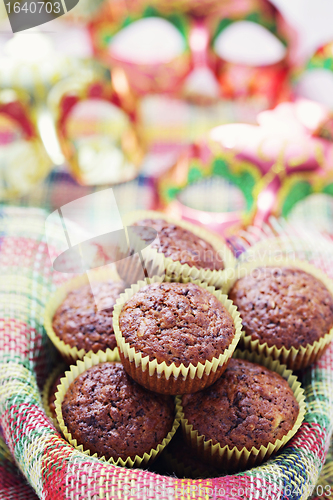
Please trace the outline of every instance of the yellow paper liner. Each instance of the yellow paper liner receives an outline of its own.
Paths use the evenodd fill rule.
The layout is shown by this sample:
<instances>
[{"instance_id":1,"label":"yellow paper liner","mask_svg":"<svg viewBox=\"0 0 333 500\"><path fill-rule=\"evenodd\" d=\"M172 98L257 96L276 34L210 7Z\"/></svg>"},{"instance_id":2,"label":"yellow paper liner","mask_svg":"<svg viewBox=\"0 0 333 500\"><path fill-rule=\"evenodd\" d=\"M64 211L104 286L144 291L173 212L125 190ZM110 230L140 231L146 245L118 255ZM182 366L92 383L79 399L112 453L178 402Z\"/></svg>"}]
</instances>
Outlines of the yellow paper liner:
<instances>
[{"instance_id":1,"label":"yellow paper liner","mask_svg":"<svg viewBox=\"0 0 333 500\"><path fill-rule=\"evenodd\" d=\"M218 289L222 289L225 294L225 285L229 278L229 274L236 264L236 259L221 237L206 229L200 226L192 224L186 221L176 219L162 212L140 210L126 214L123 219L124 225L128 226L138 221L145 219L162 219L170 223L175 224L191 232L212 245L215 250L222 259L224 264L224 270L207 270L186 264L182 264L178 261L174 261L170 258L166 257L155 249L150 248L149 254L155 262L160 261L160 265L165 271L168 276L177 278L181 276L204 282Z\"/></svg>"},{"instance_id":2,"label":"yellow paper liner","mask_svg":"<svg viewBox=\"0 0 333 500\"><path fill-rule=\"evenodd\" d=\"M124 305L132 296L149 283L176 281L169 276L163 278L154 275L153 279L140 281L120 295L114 308L113 319L113 325L120 357L125 369L133 379L148 389L163 394L170 394L174 395L195 392L214 383L223 373L240 339L242 332L242 325L239 313L229 298L219 290L198 280L182 277L177 281L184 283L191 282L212 293L225 307L232 317L235 328L235 336L226 350L218 356L194 366L191 362L188 367L182 363L178 366L174 363L168 365L164 362L158 364L157 360L149 361L149 356L144 356L127 343L121 333L119 326L119 316Z\"/></svg>"},{"instance_id":3,"label":"yellow paper liner","mask_svg":"<svg viewBox=\"0 0 333 500\"><path fill-rule=\"evenodd\" d=\"M50 390L53 384L56 379L61 373L65 373L65 371L69 366L64 363L60 363L50 374L47 379L44 385L42 392L42 401L45 412L48 417L53 423L57 430L60 430L60 428L56 418L55 419L50 409L49 402Z\"/></svg>"},{"instance_id":4,"label":"yellow paper liner","mask_svg":"<svg viewBox=\"0 0 333 500\"><path fill-rule=\"evenodd\" d=\"M44 316L44 327L49 338L60 353L65 361L70 364L78 359L82 359L86 355L90 355L92 351L87 352L82 348L79 350L76 346L72 347L59 338L54 331L52 325L53 316L58 308L65 299L70 291L74 290L90 283L90 282L86 273L69 280L55 291L50 298L46 306ZM121 281L116 269L102 267L102 268L91 271L89 271L89 278L97 282L105 282L109 280ZM114 351L118 351L116 347Z\"/></svg>"},{"instance_id":5,"label":"yellow paper liner","mask_svg":"<svg viewBox=\"0 0 333 500\"><path fill-rule=\"evenodd\" d=\"M333 327L329 332L312 344L308 344L297 348L292 346L290 350L285 347L278 348L275 346L270 346L266 343L260 343L258 339L252 340L251 336L244 333L240 343L240 347L260 354L264 354L278 360L292 370L298 370L306 368L318 360L323 354L333 338ZM237 280L252 272L255 268L268 266L277 268L282 267L298 268L305 271L321 281L333 296L333 282L319 269L305 261L282 258L284 259L270 257L265 259L241 263L235 269L235 273L234 278L228 283L228 292Z\"/></svg>"},{"instance_id":6,"label":"yellow paper liner","mask_svg":"<svg viewBox=\"0 0 333 500\"><path fill-rule=\"evenodd\" d=\"M260 464L285 445L294 436L301 425L306 412L306 406L304 394L301 384L291 370L288 370L286 366L273 359L262 354L246 351L241 351L237 348L234 357L260 364L271 370L276 372L286 379L299 405L299 413L295 423L291 430L284 436L273 443L257 448L253 447L250 449L243 448L239 450L235 447L231 448L227 445L223 447L218 443L214 445L211 439L206 442L204 434L203 436L189 424L187 419L183 418L181 423L184 436L187 442L196 453L203 459L208 461L216 467L229 472L248 469L252 467Z\"/></svg>"},{"instance_id":7,"label":"yellow paper liner","mask_svg":"<svg viewBox=\"0 0 333 500\"><path fill-rule=\"evenodd\" d=\"M55 404L58 423L63 435L72 446L83 453L90 456L91 454L90 449L84 449L83 445L79 445L76 439L73 439L64 422L62 414L62 404L65 395L70 385L74 380L78 376L93 366L105 362L119 362L118 355L112 350L108 349L104 352L100 350L97 354L93 353L89 356L85 356L82 360L78 360L76 364L71 366L69 371L65 372L65 377L61 379L61 385L56 395L56 400ZM92 456L106 462L119 466L130 468L144 466L157 458L157 457L171 440L180 425L180 422L183 415L180 409L181 405L180 397L175 397L175 419L171 430L159 445L142 456L135 456L134 460L129 457L125 460L120 458L116 460L112 458L106 460L105 457L98 457L97 452Z\"/></svg>"}]
</instances>

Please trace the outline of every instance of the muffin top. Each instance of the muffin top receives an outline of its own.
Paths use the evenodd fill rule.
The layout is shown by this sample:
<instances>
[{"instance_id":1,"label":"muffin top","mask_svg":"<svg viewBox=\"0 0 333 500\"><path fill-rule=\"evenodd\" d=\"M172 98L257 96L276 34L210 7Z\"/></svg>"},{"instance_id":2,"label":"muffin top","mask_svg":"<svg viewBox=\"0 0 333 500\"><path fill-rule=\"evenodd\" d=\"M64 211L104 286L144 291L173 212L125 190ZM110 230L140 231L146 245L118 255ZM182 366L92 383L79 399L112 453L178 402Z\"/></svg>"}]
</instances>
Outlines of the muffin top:
<instances>
[{"instance_id":1,"label":"muffin top","mask_svg":"<svg viewBox=\"0 0 333 500\"><path fill-rule=\"evenodd\" d=\"M120 330L126 342L138 352L142 353L143 357L148 355L151 362L156 359L158 363L165 361L167 365L174 363L178 366L182 363L187 366L191 363L195 365L218 356L223 353L232 341L235 334L235 328L233 320L230 314L217 298L210 292L193 283L153 283L142 288L129 299L122 308L119 319Z\"/></svg>"},{"instance_id":2,"label":"muffin top","mask_svg":"<svg viewBox=\"0 0 333 500\"><path fill-rule=\"evenodd\" d=\"M267 343L269 347L274 345L278 348L285 346L288 350L293 346L297 348L315 342L329 332L333 325L333 298L330 292L320 280L300 269L284 267L262 267L257 269L249 275L238 280L229 293L229 297L237 307L240 313L245 333L251 336L253 340L259 339L260 343Z\"/></svg>"},{"instance_id":3,"label":"muffin top","mask_svg":"<svg viewBox=\"0 0 333 500\"><path fill-rule=\"evenodd\" d=\"M114 459L140 456L158 446L172 429L175 409L172 397L160 395L146 390L131 379L126 373L121 363L106 362L94 366L84 372L73 381L65 395L62 405L62 413L65 424L74 439L92 454Z\"/></svg>"},{"instance_id":4,"label":"muffin top","mask_svg":"<svg viewBox=\"0 0 333 500\"><path fill-rule=\"evenodd\" d=\"M56 335L67 344L79 350L83 348L86 352L90 351L97 352L101 350L105 351L107 348L114 349L116 346L116 342L113 329L113 311L116 301L119 296L125 289L125 285L123 281L119 281L115 282L111 281L98 283L94 284L93 293L90 284L86 285L74 290L70 291L64 301L58 308L53 318L52 323L53 329ZM96 301L103 309L98 311Z\"/></svg>"},{"instance_id":5,"label":"muffin top","mask_svg":"<svg viewBox=\"0 0 333 500\"><path fill-rule=\"evenodd\" d=\"M156 230L158 234L159 242L155 242L150 246L156 249L174 261L178 261L182 264L187 264L191 267L193 266L208 270L224 270L224 264L221 256L214 248L211 244L189 231L177 225L168 222L162 219L144 219L134 223L133 226L145 226L139 231L138 235L149 244L151 240L151 231L149 231L149 226Z\"/></svg>"},{"instance_id":6,"label":"muffin top","mask_svg":"<svg viewBox=\"0 0 333 500\"><path fill-rule=\"evenodd\" d=\"M225 372L213 385L206 389L193 394L184 395L182 399L185 417L190 425L208 440L212 439L213 444L220 443L221 447L227 445L232 449L235 445L239 450L245 447L250 450L252 446L257 448L273 443L288 433L295 423L299 412L299 405L286 380L276 373L260 365L245 360L231 359Z\"/></svg>"}]
</instances>

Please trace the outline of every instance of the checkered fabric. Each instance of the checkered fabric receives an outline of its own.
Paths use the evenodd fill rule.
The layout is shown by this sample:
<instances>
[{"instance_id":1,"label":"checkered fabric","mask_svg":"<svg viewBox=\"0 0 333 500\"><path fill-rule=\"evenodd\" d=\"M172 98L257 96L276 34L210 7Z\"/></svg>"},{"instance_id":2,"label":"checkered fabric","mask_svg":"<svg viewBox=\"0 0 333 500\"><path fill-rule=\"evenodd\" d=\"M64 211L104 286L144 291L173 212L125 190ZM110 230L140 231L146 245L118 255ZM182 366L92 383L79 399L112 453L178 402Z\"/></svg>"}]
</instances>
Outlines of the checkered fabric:
<instances>
[{"instance_id":1,"label":"checkered fabric","mask_svg":"<svg viewBox=\"0 0 333 500\"><path fill-rule=\"evenodd\" d=\"M300 430L281 452L262 466L234 475L200 480L178 479L143 470L132 470L111 465L85 455L74 449L62 439L46 416L41 403L40 387L52 366L52 351L42 326L44 307L51 292L69 276L53 271L44 235L45 212L40 209L5 207L0 212L0 422L3 436L0 440L0 499L12 500L40 498L47 500L76 499L80 500L115 499L178 499L223 499L292 500L309 498L316 484L329 447L333 421L333 345L318 363L300 375L306 392L307 413ZM286 254L294 252L296 256L311 261L333 277L333 243L330 237L273 220L269 225L261 230L253 228L231 239L229 243L239 255L252 251L264 238L273 246L273 250ZM55 238L49 249L52 256L59 243ZM324 498L317 486L317 497ZM323 492L328 491L322 481ZM15 469L14 460L20 470Z\"/></svg>"},{"instance_id":2,"label":"checkered fabric","mask_svg":"<svg viewBox=\"0 0 333 500\"><path fill-rule=\"evenodd\" d=\"M55 169L48 176L48 177L38 184L26 195L19 198L14 198L6 201L6 206L39 207L51 212L76 199L110 187L109 185L91 186L85 186L77 183L67 170ZM138 209L152 209L156 202L156 192L153 178L143 175L139 175L136 179L112 186L119 210L123 214Z\"/></svg>"}]
</instances>

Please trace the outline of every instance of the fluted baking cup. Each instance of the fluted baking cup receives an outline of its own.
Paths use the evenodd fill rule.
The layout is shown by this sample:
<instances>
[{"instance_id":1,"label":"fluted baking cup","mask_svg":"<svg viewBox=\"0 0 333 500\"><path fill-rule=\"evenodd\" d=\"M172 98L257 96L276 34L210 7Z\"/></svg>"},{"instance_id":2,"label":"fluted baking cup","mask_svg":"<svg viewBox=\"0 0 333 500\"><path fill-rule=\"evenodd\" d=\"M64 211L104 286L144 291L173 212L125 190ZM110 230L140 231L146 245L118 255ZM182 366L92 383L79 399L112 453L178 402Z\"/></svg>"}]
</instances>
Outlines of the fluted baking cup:
<instances>
[{"instance_id":1,"label":"fluted baking cup","mask_svg":"<svg viewBox=\"0 0 333 500\"><path fill-rule=\"evenodd\" d=\"M51 373L48 377L44 385L42 392L42 401L44 409L46 414L53 423L58 430L60 430L57 420L53 414L50 407L49 403L50 391L52 386L55 381L62 373L64 374L66 369L68 369L68 365L64 363L60 363Z\"/></svg>"},{"instance_id":2,"label":"fluted baking cup","mask_svg":"<svg viewBox=\"0 0 333 500\"><path fill-rule=\"evenodd\" d=\"M195 479L200 478L216 477L218 475L218 471L209 463L205 462L200 458L193 456L193 452L190 447L187 446L183 439L179 444L179 454L175 455L173 446L174 440L181 439L178 435L179 430L174 437L172 443L164 449L161 458L165 470L170 474L175 474L180 478L191 478ZM190 457L186 456L188 452L192 455Z\"/></svg>"},{"instance_id":3,"label":"fluted baking cup","mask_svg":"<svg viewBox=\"0 0 333 500\"><path fill-rule=\"evenodd\" d=\"M117 355L118 354L108 348L105 352L99 351L97 354L93 353L89 356L85 356L82 361L78 360L76 364L71 366L70 371L65 372L65 376L61 381L61 385L56 395L56 408L57 420L64 437L74 447L83 453L90 456L91 454L90 449L84 449L83 445L79 445L76 439L73 439L64 422L62 414L62 403L66 393L71 383L80 375L91 367L104 362L115 362L119 361ZM154 460L171 440L179 426L183 415L180 410L181 404L180 397L175 397L175 417L172 428L162 442L158 446L142 456L137 456L133 459L129 457L125 460L120 458L116 460L112 458L106 460L105 457L98 457L96 453L92 456L116 465L126 467L136 467L143 466Z\"/></svg>"},{"instance_id":4,"label":"fluted baking cup","mask_svg":"<svg viewBox=\"0 0 333 500\"><path fill-rule=\"evenodd\" d=\"M306 368L319 359L323 354L333 338L333 327L323 337L311 344L304 346L287 348L285 347L278 348L275 346L270 346L266 343L260 343L259 339L253 340L251 336L244 333L241 339L240 346L247 350L268 356L278 360L294 371ZM262 267L285 267L301 269L310 274L321 281L333 296L333 281L319 269L304 261L293 259L281 259L277 257L275 259L271 257L266 259L258 260L251 262L241 263L235 270L234 278L229 282L228 291L231 289L237 280L249 274L257 268Z\"/></svg>"},{"instance_id":5,"label":"fluted baking cup","mask_svg":"<svg viewBox=\"0 0 333 500\"><path fill-rule=\"evenodd\" d=\"M239 450L235 447L231 448L227 445L223 447L218 443L214 445L211 439L207 441L204 435L200 435L198 431L193 428L184 417L182 420L182 428L186 441L199 456L217 467L227 471L233 471L250 468L254 466L258 465L275 453L287 443L295 434L301 425L306 412L306 406L304 392L299 381L295 375L277 360L267 357L263 354L251 353L247 351L236 350L235 357L263 365L267 368L280 374L289 384L299 405L299 411L298 416L294 425L285 436L266 446L262 446L259 448L252 447L251 449L243 448ZM184 413L182 406L180 411Z\"/></svg>"},{"instance_id":6,"label":"fluted baking cup","mask_svg":"<svg viewBox=\"0 0 333 500\"><path fill-rule=\"evenodd\" d=\"M242 327L240 316L236 308L228 297L219 290L200 281L181 276L177 281L167 275L164 279L155 275L151 280L140 281L121 294L114 307L113 324L115 334L120 357L125 369L132 378L147 389L163 394L181 394L195 392L214 383L223 373L240 339ZM225 351L216 357L196 365L190 364L186 367L182 362L178 367L174 362L167 366L166 362L158 363L156 359L150 361L148 356L143 356L141 352L136 352L135 347L131 347L125 340L120 330L119 323L119 317L124 304L136 293L147 284L154 283L170 282L175 281L183 283L192 282L213 294L222 304L231 315L235 326L235 336Z\"/></svg>"},{"instance_id":7,"label":"fluted baking cup","mask_svg":"<svg viewBox=\"0 0 333 500\"><path fill-rule=\"evenodd\" d=\"M232 274L232 270L236 264L236 259L221 237L201 227L182 220L175 219L161 212L140 210L126 214L123 220L125 226L129 226L134 223L144 219L162 219L169 223L171 223L189 231L213 246L219 257L221 257L224 265L224 269L219 271L217 270L207 270L186 264L182 264L178 261L173 261L170 257L166 257L155 249L150 249L148 260L161 261L160 266L165 269L166 275L175 278L181 277L199 280L224 291L226 283Z\"/></svg>"},{"instance_id":8,"label":"fluted baking cup","mask_svg":"<svg viewBox=\"0 0 333 500\"><path fill-rule=\"evenodd\" d=\"M68 281L56 290L54 294L50 298L45 308L44 321L44 327L49 338L67 363L70 364L78 359L82 359L86 355L90 355L92 351L87 352L82 348L79 350L76 346L72 347L57 336L52 326L52 322L55 312L65 299L70 291L77 289L85 285L88 285L91 281L98 282L106 282L110 280L115 281L120 281L120 277L115 269L108 267L107 269L104 267L89 272L89 279L87 274L80 275ZM118 350L115 347L115 352Z\"/></svg>"}]
</instances>

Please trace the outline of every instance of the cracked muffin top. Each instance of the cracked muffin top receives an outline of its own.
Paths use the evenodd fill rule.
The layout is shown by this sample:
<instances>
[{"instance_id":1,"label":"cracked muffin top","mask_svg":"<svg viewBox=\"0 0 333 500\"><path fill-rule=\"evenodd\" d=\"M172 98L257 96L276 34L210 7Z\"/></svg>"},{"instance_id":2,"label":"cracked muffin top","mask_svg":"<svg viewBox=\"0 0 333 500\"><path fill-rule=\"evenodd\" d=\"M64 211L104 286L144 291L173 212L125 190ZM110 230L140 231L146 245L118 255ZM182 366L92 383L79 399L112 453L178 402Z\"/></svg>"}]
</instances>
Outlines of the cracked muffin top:
<instances>
[{"instance_id":1,"label":"cracked muffin top","mask_svg":"<svg viewBox=\"0 0 333 500\"><path fill-rule=\"evenodd\" d=\"M328 333L333 326L333 296L321 281L301 269L284 267L262 267L257 269L249 275L238 280L232 288L228 295L240 312L245 333L251 336L253 340L259 339L260 343L266 343L270 346L280 347L285 346L288 350L293 346L297 348L313 343Z\"/></svg>"},{"instance_id":2,"label":"cracked muffin top","mask_svg":"<svg viewBox=\"0 0 333 500\"><path fill-rule=\"evenodd\" d=\"M232 316L216 297L210 292L193 283L153 283L142 288L136 293L124 304L119 317L119 325L121 333L127 343L137 351L142 353L143 357L148 355L150 361L156 359L158 363L165 361L167 365L174 363L178 366L182 363L187 366L191 363L195 365L218 356L225 351L234 338L235 328Z\"/></svg>"},{"instance_id":3,"label":"cracked muffin top","mask_svg":"<svg viewBox=\"0 0 333 500\"><path fill-rule=\"evenodd\" d=\"M82 373L71 383L62 403L62 413L65 424L74 439L92 454L96 453L100 457L111 458L124 460L128 457L142 456L158 446L172 429L175 409L173 398L148 391L139 385L128 376L121 363L105 362L94 366Z\"/></svg>"},{"instance_id":4,"label":"cracked muffin top","mask_svg":"<svg viewBox=\"0 0 333 500\"><path fill-rule=\"evenodd\" d=\"M141 238L149 244L151 240L151 233L149 230L150 226L158 232L159 244L155 241L150 247L155 248L165 256L170 258L174 261L178 261L182 264L187 264L191 267L193 266L208 270L224 270L224 264L221 256L210 243L199 237L190 231L179 226L168 222L162 219L144 219L134 223L133 226L145 226L137 233Z\"/></svg>"},{"instance_id":5,"label":"cracked muffin top","mask_svg":"<svg viewBox=\"0 0 333 500\"><path fill-rule=\"evenodd\" d=\"M119 296L125 289L125 285L123 281L111 281L98 283L94 284L94 295L93 293L90 284L78 288L69 292L66 298L58 308L53 318L52 323L53 329L56 335L67 344L79 350L83 348L86 352L90 351L97 352L101 350L105 351L107 348L114 349L116 346L116 342L113 327L113 311L116 301ZM104 308L98 311L96 301L100 307Z\"/></svg>"},{"instance_id":6,"label":"cracked muffin top","mask_svg":"<svg viewBox=\"0 0 333 500\"><path fill-rule=\"evenodd\" d=\"M212 439L213 444L228 445L230 449L236 446L240 451L244 446L250 450L252 446L259 448L280 439L289 432L295 424L299 411L299 405L286 380L276 373L260 365L244 360L232 359L221 378L207 389L193 394L183 395L182 400L185 417L190 425L208 440Z\"/></svg>"}]
</instances>

